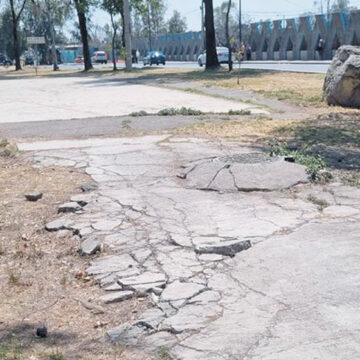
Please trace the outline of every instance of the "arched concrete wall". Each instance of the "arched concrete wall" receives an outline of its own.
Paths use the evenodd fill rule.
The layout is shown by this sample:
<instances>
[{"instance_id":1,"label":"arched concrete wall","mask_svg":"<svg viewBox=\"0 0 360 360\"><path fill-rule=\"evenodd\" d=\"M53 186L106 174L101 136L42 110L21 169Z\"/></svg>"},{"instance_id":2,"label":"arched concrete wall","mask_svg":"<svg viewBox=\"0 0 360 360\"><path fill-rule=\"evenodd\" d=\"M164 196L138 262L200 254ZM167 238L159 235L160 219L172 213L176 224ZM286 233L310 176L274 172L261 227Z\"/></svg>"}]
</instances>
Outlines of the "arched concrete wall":
<instances>
[{"instance_id":1,"label":"arched concrete wall","mask_svg":"<svg viewBox=\"0 0 360 360\"><path fill-rule=\"evenodd\" d=\"M337 47L347 44L360 46L360 11L356 10L348 13L333 13L329 18L325 15L306 16L295 19L279 20L250 24L250 32L249 43L252 48L252 60L306 60L331 59ZM181 34L170 34L158 36L152 39L152 50L159 50L164 52L168 60L177 61L196 61L202 50L201 32L189 32ZM133 47L139 50L142 57L149 49L149 39L133 39ZM320 55L316 49L320 38L325 40L324 52Z\"/></svg>"}]
</instances>

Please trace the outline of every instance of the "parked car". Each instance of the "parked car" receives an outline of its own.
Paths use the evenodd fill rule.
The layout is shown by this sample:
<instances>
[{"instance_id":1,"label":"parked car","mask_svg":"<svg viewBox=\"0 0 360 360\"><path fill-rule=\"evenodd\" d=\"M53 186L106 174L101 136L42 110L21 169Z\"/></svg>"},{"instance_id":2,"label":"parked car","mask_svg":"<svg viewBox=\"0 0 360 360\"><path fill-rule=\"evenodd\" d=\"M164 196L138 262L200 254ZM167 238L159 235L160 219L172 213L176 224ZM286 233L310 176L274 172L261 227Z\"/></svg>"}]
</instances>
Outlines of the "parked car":
<instances>
[{"instance_id":1,"label":"parked car","mask_svg":"<svg viewBox=\"0 0 360 360\"><path fill-rule=\"evenodd\" d=\"M106 52L102 51L96 51L93 56L92 59L93 62L95 63L99 63L106 64L108 59L107 56Z\"/></svg>"},{"instance_id":2,"label":"parked car","mask_svg":"<svg viewBox=\"0 0 360 360\"><path fill-rule=\"evenodd\" d=\"M4 54L0 54L0 65L7 66L13 65L12 64L12 63L10 59L5 55Z\"/></svg>"},{"instance_id":3,"label":"parked car","mask_svg":"<svg viewBox=\"0 0 360 360\"><path fill-rule=\"evenodd\" d=\"M229 52L228 48L224 47L216 47L217 54L219 63L222 64L228 64L229 60ZM206 64L206 49L198 58L198 63L200 67L201 67Z\"/></svg>"},{"instance_id":4,"label":"parked car","mask_svg":"<svg viewBox=\"0 0 360 360\"><path fill-rule=\"evenodd\" d=\"M158 51L150 51L144 56L143 60L143 64L144 66L149 65L151 65L150 66L154 64L158 65L161 64L165 65L166 64L166 60L165 56L162 52Z\"/></svg>"},{"instance_id":5,"label":"parked car","mask_svg":"<svg viewBox=\"0 0 360 360\"><path fill-rule=\"evenodd\" d=\"M26 56L25 59L25 65L34 65L34 58L31 56Z\"/></svg>"}]
</instances>

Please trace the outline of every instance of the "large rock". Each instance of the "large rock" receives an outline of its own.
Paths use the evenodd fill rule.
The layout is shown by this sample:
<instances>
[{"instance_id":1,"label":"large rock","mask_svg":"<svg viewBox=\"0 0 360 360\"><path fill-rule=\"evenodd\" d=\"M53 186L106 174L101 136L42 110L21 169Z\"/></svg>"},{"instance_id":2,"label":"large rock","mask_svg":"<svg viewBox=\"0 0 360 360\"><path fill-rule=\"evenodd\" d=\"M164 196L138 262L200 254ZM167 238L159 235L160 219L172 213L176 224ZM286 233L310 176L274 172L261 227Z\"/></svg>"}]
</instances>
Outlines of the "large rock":
<instances>
[{"instance_id":1,"label":"large rock","mask_svg":"<svg viewBox=\"0 0 360 360\"><path fill-rule=\"evenodd\" d=\"M348 107L360 107L360 47L347 45L345 46L341 46L337 51L329 68L325 79L324 88L324 95L328 104L331 105L338 105Z\"/></svg>"}]
</instances>

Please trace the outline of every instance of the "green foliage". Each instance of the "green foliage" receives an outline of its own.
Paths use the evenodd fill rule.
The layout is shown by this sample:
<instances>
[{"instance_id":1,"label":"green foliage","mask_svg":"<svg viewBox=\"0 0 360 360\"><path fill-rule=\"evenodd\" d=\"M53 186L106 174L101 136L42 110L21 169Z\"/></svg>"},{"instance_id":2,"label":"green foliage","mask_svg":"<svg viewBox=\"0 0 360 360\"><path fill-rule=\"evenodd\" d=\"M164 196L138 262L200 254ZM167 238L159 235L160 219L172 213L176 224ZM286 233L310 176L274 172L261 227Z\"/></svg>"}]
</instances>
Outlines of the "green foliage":
<instances>
[{"instance_id":1,"label":"green foliage","mask_svg":"<svg viewBox=\"0 0 360 360\"><path fill-rule=\"evenodd\" d=\"M150 114L143 110L142 110L138 112L133 112L129 114L130 116L135 117L139 117L146 116L150 115Z\"/></svg>"},{"instance_id":2,"label":"green foliage","mask_svg":"<svg viewBox=\"0 0 360 360\"><path fill-rule=\"evenodd\" d=\"M276 139L269 142L270 150L270 156L283 156L292 157L296 163L301 164L307 167L308 173L313 181L317 181L321 180L320 171L325 169L326 165L325 161L320 155L316 155L310 154L301 150L296 150L290 149L286 142L281 142Z\"/></svg>"},{"instance_id":3,"label":"green foliage","mask_svg":"<svg viewBox=\"0 0 360 360\"><path fill-rule=\"evenodd\" d=\"M228 111L228 115L251 115L251 111L249 110L232 110L232 109Z\"/></svg>"},{"instance_id":4,"label":"green foliage","mask_svg":"<svg viewBox=\"0 0 360 360\"><path fill-rule=\"evenodd\" d=\"M176 10L174 10L173 16L169 19L168 24L168 33L173 34L177 33L181 33L185 32L187 28L186 19L182 17L181 16L180 12Z\"/></svg>"},{"instance_id":5,"label":"green foliage","mask_svg":"<svg viewBox=\"0 0 360 360\"><path fill-rule=\"evenodd\" d=\"M162 110L158 112L158 115L163 116L173 116L178 115L193 116L202 115L203 113L202 111L184 107L180 108L167 108Z\"/></svg>"}]
</instances>

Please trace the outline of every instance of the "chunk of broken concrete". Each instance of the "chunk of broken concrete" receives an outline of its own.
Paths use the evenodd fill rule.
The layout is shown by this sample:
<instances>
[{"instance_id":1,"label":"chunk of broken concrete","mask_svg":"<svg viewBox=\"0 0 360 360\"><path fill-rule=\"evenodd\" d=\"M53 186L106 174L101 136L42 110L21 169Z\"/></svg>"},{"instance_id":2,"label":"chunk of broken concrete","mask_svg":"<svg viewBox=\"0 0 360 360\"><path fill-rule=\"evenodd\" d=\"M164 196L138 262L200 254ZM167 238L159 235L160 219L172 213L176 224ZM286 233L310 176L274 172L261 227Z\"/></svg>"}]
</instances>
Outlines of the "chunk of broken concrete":
<instances>
[{"instance_id":1,"label":"chunk of broken concrete","mask_svg":"<svg viewBox=\"0 0 360 360\"><path fill-rule=\"evenodd\" d=\"M39 200L43 197L43 193L37 192L32 192L34 193L29 193L25 194L25 197L27 201L35 202Z\"/></svg>"},{"instance_id":2,"label":"chunk of broken concrete","mask_svg":"<svg viewBox=\"0 0 360 360\"><path fill-rule=\"evenodd\" d=\"M76 202L69 202L64 204L63 204L59 206L58 211L58 213L74 213L82 210L82 207Z\"/></svg>"},{"instance_id":3,"label":"chunk of broken concrete","mask_svg":"<svg viewBox=\"0 0 360 360\"><path fill-rule=\"evenodd\" d=\"M94 191L98 189L98 185L94 183L86 183L82 185L81 184L80 188L83 192L87 192Z\"/></svg>"},{"instance_id":4,"label":"chunk of broken concrete","mask_svg":"<svg viewBox=\"0 0 360 360\"><path fill-rule=\"evenodd\" d=\"M100 240L97 237L93 236L88 238L82 242L79 251L80 255L93 255L100 251L101 249L102 244Z\"/></svg>"},{"instance_id":5,"label":"chunk of broken concrete","mask_svg":"<svg viewBox=\"0 0 360 360\"><path fill-rule=\"evenodd\" d=\"M134 292L130 291L119 291L115 292L112 292L101 297L101 300L105 303L107 304L121 302L125 300L129 299L134 296Z\"/></svg>"},{"instance_id":6,"label":"chunk of broken concrete","mask_svg":"<svg viewBox=\"0 0 360 360\"><path fill-rule=\"evenodd\" d=\"M127 323L119 326L115 328L108 330L106 333L110 340L114 343L121 345L136 345L142 335L146 334L146 329L140 326L132 326Z\"/></svg>"},{"instance_id":7,"label":"chunk of broken concrete","mask_svg":"<svg viewBox=\"0 0 360 360\"><path fill-rule=\"evenodd\" d=\"M210 243L205 243L197 245L195 248L196 253L201 254L218 254L226 256L234 256L238 253L245 250L251 248L251 242L248 240L233 240L229 241L221 241Z\"/></svg>"},{"instance_id":8,"label":"chunk of broken concrete","mask_svg":"<svg viewBox=\"0 0 360 360\"><path fill-rule=\"evenodd\" d=\"M66 218L62 218L55 220L47 224L46 223L45 229L48 231L52 231L67 230L65 229L71 230L71 226L73 223L72 221Z\"/></svg>"}]
</instances>

